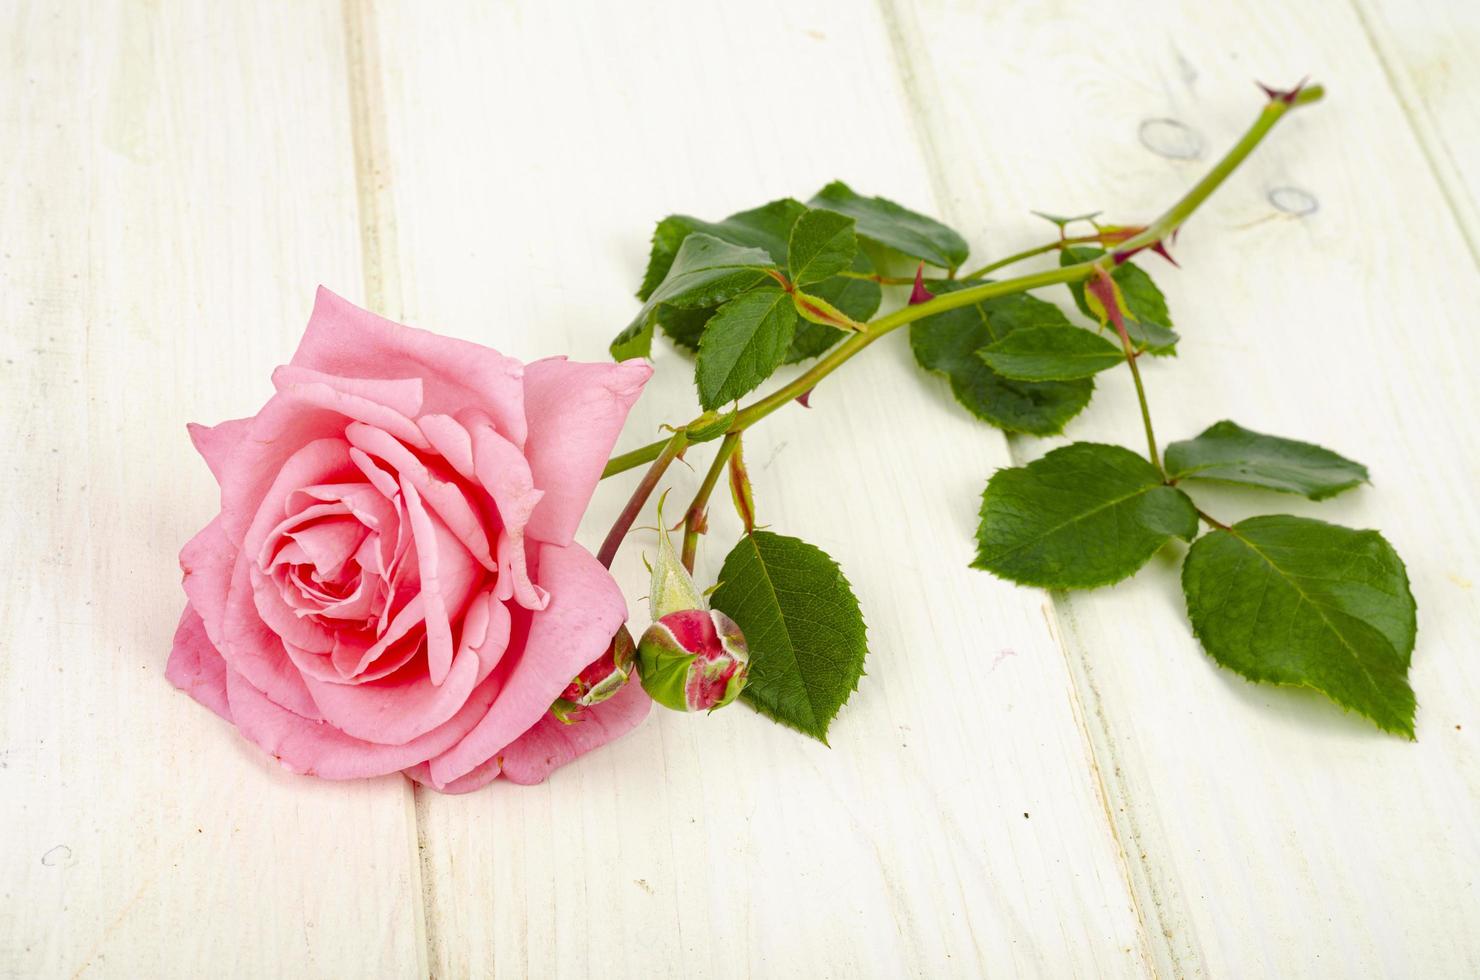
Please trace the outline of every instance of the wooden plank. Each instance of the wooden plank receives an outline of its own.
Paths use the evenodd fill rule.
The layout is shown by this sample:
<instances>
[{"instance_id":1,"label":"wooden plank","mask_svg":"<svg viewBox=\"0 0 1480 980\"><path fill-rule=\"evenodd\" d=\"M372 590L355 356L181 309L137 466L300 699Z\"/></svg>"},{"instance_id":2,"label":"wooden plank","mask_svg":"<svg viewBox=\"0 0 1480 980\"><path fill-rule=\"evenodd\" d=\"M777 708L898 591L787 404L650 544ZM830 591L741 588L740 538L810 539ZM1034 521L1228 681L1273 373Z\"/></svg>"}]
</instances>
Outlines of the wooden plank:
<instances>
[{"instance_id":1,"label":"wooden plank","mask_svg":"<svg viewBox=\"0 0 1480 980\"><path fill-rule=\"evenodd\" d=\"M1354 6L1404 108L1427 157L1464 232L1472 252L1480 262L1480 115L1474 108L1475 93L1480 90L1480 64L1473 54L1480 44L1480 7L1474 4L1429 0L1353 0Z\"/></svg>"},{"instance_id":2,"label":"wooden plank","mask_svg":"<svg viewBox=\"0 0 1480 980\"><path fill-rule=\"evenodd\" d=\"M433 970L439 975L930 976L998 971L1045 976L1141 976L1149 964L1081 727L1076 693L1039 597L966 570L980 481L1008 458L1003 437L968 420L933 381L920 379L899 336L817 392L811 411L788 410L756 431L748 449L762 520L827 548L848 572L871 622L870 676L834 725L831 750L734 708L704 719L658 713L628 740L586 758L534 789L499 786L466 798L419 794ZM607 339L629 318L652 223L671 210L716 216L786 194L806 195L836 175L930 211L932 190L884 30L874 11L771 1L754 5L664 3L636 18L612 4L455 6L425 18L416 5L378 5L361 34L384 89L386 158L373 161L386 227L396 229L382 295L413 323L478 339L525 358L556 352L601 359ZM626 441L634 445L696 410L686 361L661 352L658 377L633 416ZM602 488L583 535L594 544L629 492L636 474ZM721 501L700 570L712 578L739 527ZM638 546L628 546L616 568L628 597L646 593ZM672 482L681 500L698 480L681 470Z\"/></svg>"},{"instance_id":3,"label":"wooden plank","mask_svg":"<svg viewBox=\"0 0 1480 980\"><path fill-rule=\"evenodd\" d=\"M1384 532L1407 561L1422 622L1412 676L1420 704L1416 745L1383 735L1311 694L1252 686L1214 667L1189 635L1171 553L1116 589L1055 599L1120 834L1126 845L1161 976L1465 976L1480 970L1480 904L1473 877L1480 860L1480 773L1476 761L1480 669L1472 650L1480 616L1475 588L1480 521L1471 499L1480 440L1470 410L1480 360L1471 322L1480 294L1470 255L1357 19L1345 8L1263 1L1233 5L964 5L938 0L901 1L895 21L951 217L1006 254L1046 238L1027 208L1073 213L1105 207L1109 220L1149 220L1198 176L1258 111L1252 80L1291 84L1308 71L1331 87L1329 101L1293 117L1186 227L1176 246L1185 272L1152 264L1185 337L1179 358L1143 368L1162 440L1187 437L1220 418L1337 447L1369 463L1376 485L1324 504L1197 489L1208 510L1227 519L1284 510ZM1142 447L1134 396L1123 372L1104 380L1090 409L1068 436ZM1048 445L1025 440L1014 447L1020 459L1040 454Z\"/></svg>"},{"instance_id":4,"label":"wooden plank","mask_svg":"<svg viewBox=\"0 0 1480 980\"><path fill-rule=\"evenodd\" d=\"M6 18L0 122L0 225L5 228L0 294L4 315L5 518L0 524L0 551L7 555L0 592L0 796L6 842L0 864L0 976L366 976L423 973L413 812L404 779L338 785L290 775L165 681L164 663L183 601L175 552L215 512L216 486L185 435L186 420L214 421L255 411L270 392L269 369L290 355L309 310L315 281L358 282L360 260L340 14L334 4L276 9L124 4L71 6L41 3L12 6Z\"/></svg>"}]
</instances>

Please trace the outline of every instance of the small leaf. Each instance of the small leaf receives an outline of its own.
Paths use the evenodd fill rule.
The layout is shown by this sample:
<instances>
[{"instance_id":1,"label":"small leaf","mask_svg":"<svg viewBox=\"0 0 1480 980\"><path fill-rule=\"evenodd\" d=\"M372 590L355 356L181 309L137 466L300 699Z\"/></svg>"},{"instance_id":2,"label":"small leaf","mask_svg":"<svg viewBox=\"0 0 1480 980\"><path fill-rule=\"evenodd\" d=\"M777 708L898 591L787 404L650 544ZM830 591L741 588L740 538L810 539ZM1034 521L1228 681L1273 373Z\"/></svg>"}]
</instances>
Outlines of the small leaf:
<instances>
[{"instance_id":1,"label":"small leaf","mask_svg":"<svg viewBox=\"0 0 1480 980\"><path fill-rule=\"evenodd\" d=\"M882 301L882 290L880 284L870 280L839 276L835 276L809 288L809 292L827 302L858 323L867 323L875 315ZM820 355L845 336L845 332L807 320L798 323L792 346L785 363L794 363ZM851 271L869 275L876 270L864 253L860 252L854 258Z\"/></svg>"},{"instance_id":2,"label":"small leaf","mask_svg":"<svg viewBox=\"0 0 1480 980\"><path fill-rule=\"evenodd\" d=\"M700 308L717 305L768 279L777 266L766 251L758 248L741 247L701 233L693 233L684 240L665 278L650 294L647 301L635 319L617 338L611 346L612 355L619 360L645 355L650 351L654 311L662 304L684 309Z\"/></svg>"},{"instance_id":3,"label":"small leaf","mask_svg":"<svg viewBox=\"0 0 1480 980\"><path fill-rule=\"evenodd\" d=\"M790 297L782 289L770 287L747 292L722 306L704 331L695 369L701 407L712 409L735 400L760 385L781 363L792 341L796 320Z\"/></svg>"},{"instance_id":4,"label":"small leaf","mask_svg":"<svg viewBox=\"0 0 1480 980\"><path fill-rule=\"evenodd\" d=\"M754 209L734 214L716 223L684 215L671 215L659 223L653 235L649 261L638 297L645 302L666 276L684 240L693 232L701 232L738 246L760 248L766 251L779 268L787 262L788 241L793 224L807 208L795 199L783 198Z\"/></svg>"},{"instance_id":5,"label":"small leaf","mask_svg":"<svg viewBox=\"0 0 1480 980\"><path fill-rule=\"evenodd\" d=\"M821 282L848 268L858 250L854 219L833 211L822 209L807 210L792 227L787 261L791 279L795 285L800 286Z\"/></svg>"},{"instance_id":6,"label":"small leaf","mask_svg":"<svg viewBox=\"0 0 1480 980\"><path fill-rule=\"evenodd\" d=\"M726 558L711 604L735 620L743 630L750 652L750 679L741 697L765 715L825 742L830 722L858 685L866 652L866 629L857 601L837 564L821 550L798 539L758 530L742 538Z\"/></svg>"},{"instance_id":7,"label":"small leaf","mask_svg":"<svg viewBox=\"0 0 1480 980\"><path fill-rule=\"evenodd\" d=\"M1055 434L1088 403L1093 391L1093 379L1039 382L1017 381L1002 376L977 355L978 351L1028 326L1072 326L1058 307L1025 294L1016 294L925 317L910 325L911 348L920 366L948 377L955 399L977 417L1003 429L1039 435ZM942 281L935 288L942 293L964 288L972 284Z\"/></svg>"},{"instance_id":8,"label":"small leaf","mask_svg":"<svg viewBox=\"0 0 1480 980\"><path fill-rule=\"evenodd\" d=\"M1137 348L1158 356L1175 354L1175 346L1180 338L1174 331L1164 297L1146 272L1134 264L1127 262L1114 268L1111 275L1128 317L1125 323L1127 334ZM1090 247L1068 247L1060 251L1060 266L1074 265L1091 260L1105 254L1102 249ZM1071 283L1069 287L1077 306L1087 316L1102 320L1087 300L1083 283Z\"/></svg>"},{"instance_id":9,"label":"small leaf","mask_svg":"<svg viewBox=\"0 0 1480 980\"><path fill-rule=\"evenodd\" d=\"M1190 499L1178 489L1164 485L1157 469L1141 456L1115 445L1076 443L1051 452L1025 467L1000 470L991 478L984 493L978 535L978 557L972 565L1018 583L1053 588L1088 588L1109 584L1132 575L1172 536L1191 540L1197 531L1197 513Z\"/></svg>"},{"instance_id":10,"label":"small leaf","mask_svg":"<svg viewBox=\"0 0 1480 980\"><path fill-rule=\"evenodd\" d=\"M1314 444L1258 433L1226 420L1215 424L1193 439L1175 442L1166 447L1165 454L1169 476L1178 479L1199 479L1254 486L1277 491L1302 494L1312 500L1323 500L1367 481L1368 473L1364 466Z\"/></svg>"},{"instance_id":11,"label":"small leaf","mask_svg":"<svg viewBox=\"0 0 1480 980\"><path fill-rule=\"evenodd\" d=\"M835 181L822 189L808 204L815 208L826 208L855 218L857 222L856 232L860 236L916 259L922 259L941 268L956 269L964 263L969 253L968 245L958 233L936 220L912 211L882 197L862 197L841 181Z\"/></svg>"},{"instance_id":12,"label":"small leaf","mask_svg":"<svg viewBox=\"0 0 1480 980\"><path fill-rule=\"evenodd\" d=\"M863 329L863 325L855 321L820 297L806 293L799 289L792 292L792 298L796 312L804 319L810 322L840 330L859 331Z\"/></svg>"},{"instance_id":13,"label":"small leaf","mask_svg":"<svg viewBox=\"0 0 1480 980\"><path fill-rule=\"evenodd\" d=\"M1413 737L1415 698L1406 676L1416 635L1416 609L1402 560L1378 532L1354 530L1306 518L1279 515L1252 518L1203 536L1188 550L1181 581L1193 630L1213 660L1253 681L1313 687L1343 707L1363 714L1384 730Z\"/></svg>"},{"instance_id":14,"label":"small leaf","mask_svg":"<svg viewBox=\"0 0 1480 980\"><path fill-rule=\"evenodd\" d=\"M1122 363L1124 358L1123 350L1094 332L1070 326L1045 326L1018 330L980 351L979 356L1000 374L1007 378L1028 381L1068 380L1087 377Z\"/></svg>"}]
</instances>

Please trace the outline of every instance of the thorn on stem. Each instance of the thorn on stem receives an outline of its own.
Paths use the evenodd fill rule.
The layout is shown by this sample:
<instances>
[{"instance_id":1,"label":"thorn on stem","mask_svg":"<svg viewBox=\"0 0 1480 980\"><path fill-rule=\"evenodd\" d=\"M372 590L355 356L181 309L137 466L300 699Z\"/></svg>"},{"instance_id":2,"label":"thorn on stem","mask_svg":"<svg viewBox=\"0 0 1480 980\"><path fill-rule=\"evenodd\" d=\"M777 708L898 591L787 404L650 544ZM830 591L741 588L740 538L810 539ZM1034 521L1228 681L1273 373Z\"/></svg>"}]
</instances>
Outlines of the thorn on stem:
<instances>
[{"instance_id":1,"label":"thorn on stem","mask_svg":"<svg viewBox=\"0 0 1480 980\"><path fill-rule=\"evenodd\" d=\"M917 267L913 288L907 305L919 305L936 297L925 288L923 274L925 264L922 260Z\"/></svg>"}]
</instances>

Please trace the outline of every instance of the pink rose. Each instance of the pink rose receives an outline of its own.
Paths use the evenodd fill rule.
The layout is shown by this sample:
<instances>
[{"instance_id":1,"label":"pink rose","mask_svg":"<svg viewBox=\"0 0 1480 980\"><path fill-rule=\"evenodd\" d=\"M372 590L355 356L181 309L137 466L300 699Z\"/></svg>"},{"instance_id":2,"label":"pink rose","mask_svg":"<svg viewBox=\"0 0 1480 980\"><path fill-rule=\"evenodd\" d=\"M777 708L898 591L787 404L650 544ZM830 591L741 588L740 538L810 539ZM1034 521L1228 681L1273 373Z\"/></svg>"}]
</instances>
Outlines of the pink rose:
<instances>
[{"instance_id":1,"label":"pink rose","mask_svg":"<svg viewBox=\"0 0 1480 980\"><path fill-rule=\"evenodd\" d=\"M338 780L400 771L446 792L467 792L501 775L520 783L538 782L555 768L635 727L651 704L637 683L564 726L548 710L573 678L603 654L627 612L611 575L572 538L624 419L651 372L645 363L586 364L555 357L523 365L491 349L396 324L363 311L321 288L304 337L291 363L273 373L276 393L255 416L189 431L221 487L221 511L180 553L188 602L175 637L166 677L295 771Z\"/></svg>"}]
</instances>

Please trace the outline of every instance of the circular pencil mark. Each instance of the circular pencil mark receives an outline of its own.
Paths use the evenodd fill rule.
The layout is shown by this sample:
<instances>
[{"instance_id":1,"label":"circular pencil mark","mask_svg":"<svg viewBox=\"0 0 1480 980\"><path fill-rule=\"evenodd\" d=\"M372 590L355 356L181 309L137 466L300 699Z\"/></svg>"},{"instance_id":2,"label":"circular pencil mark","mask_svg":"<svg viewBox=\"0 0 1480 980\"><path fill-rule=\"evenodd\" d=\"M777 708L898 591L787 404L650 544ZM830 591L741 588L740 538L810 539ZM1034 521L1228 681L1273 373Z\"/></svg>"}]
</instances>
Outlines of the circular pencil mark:
<instances>
[{"instance_id":1,"label":"circular pencil mark","mask_svg":"<svg viewBox=\"0 0 1480 980\"><path fill-rule=\"evenodd\" d=\"M1319 202L1312 194L1299 188L1284 186L1270 189L1267 196L1270 203L1280 211L1300 217L1315 213L1319 208Z\"/></svg>"},{"instance_id":2,"label":"circular pencil mark","mask_svg":"<svg viewBox=\"0 0 1480 980\"><path fill-rule=\"evenodd\" d=\"M72 856L71 848L64 844L59 844L46 851L41 858L41 863L46 866L51 867L60 865L68 861Z\"/></svg>"},{"instance_id":3,"label":"circular pencil mark","mask_svg":"<svg viewBox=\"0 0 1480 980\"><path fill-rule=\"evenodd\" d=\"M1178 160L1194 160L1202 155L1203 145L1201 136L1194 130L1177 120L1168 118L1145 119L1139 126L1138 133L1141 144L1151 151L1166 158Z\"/></svg>"}]
</instances>

